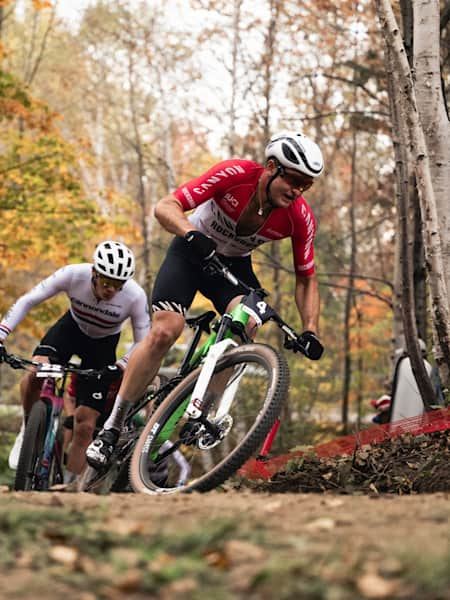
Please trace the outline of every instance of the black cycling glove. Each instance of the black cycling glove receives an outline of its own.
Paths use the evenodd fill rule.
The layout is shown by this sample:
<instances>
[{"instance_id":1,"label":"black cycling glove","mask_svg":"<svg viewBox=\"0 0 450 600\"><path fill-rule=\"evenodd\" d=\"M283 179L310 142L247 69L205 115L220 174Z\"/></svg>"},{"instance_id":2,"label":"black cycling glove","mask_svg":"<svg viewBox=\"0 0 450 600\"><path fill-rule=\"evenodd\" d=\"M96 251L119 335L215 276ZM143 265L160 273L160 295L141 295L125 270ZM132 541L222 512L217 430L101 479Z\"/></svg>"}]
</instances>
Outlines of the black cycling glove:
<instances>
[{"instance_id":1,"label":"black cycling glove","mask_svg":"<svg viewBox=\"0 0 450 600\"><path fill-rule=\"evenodd\" d=\"M217 243L210 237L197 230L192 230L185 234L184 238L193 250L197 258L206 263L212 259L216 253Z\"/></svg>"},{"instance_id":2,"label":"black cycling glove","mask_svg":"<svg viewBox=\"0 0 450 600\"><path fill-rule=\"evenodd\" d=\"M101 380L107 382L111 382L115 381L119 379L123 376L123 371L118 365L114 364L112 365L108 365L104 367L101 371L101 375L100 376Z\"/></svg>"},{"instance_id":3,"label":"black cycling glove","mask_svg":"<svg viewBox=\"0 0 450 600\"><path fill-rule=\"evenodd\" d=\"M5 359L7 355L7 352L5 347L3 343L1 341L0 344L0 363L4 362Z\"/></svg>"},{"instance_id":4,"label":"black cycling glove","mask_svg":"<svg viewBox=\"0 0 450 600\"><path fill-rule=\"evenodd\" d=\"M302 352L305 356L311 360L316 360L320 359L324 351L324 347L314 333L310 331L306 331L298 336L298 342L286 337L285 344L285 348L292 350L294 353L298 352Z\"/></svg>"},{"instance_id":5,"label":"black cycling glove","mask_svg":"<svg viewBox=\"0 0 450 600\"><path fill-rule=\"evenodd\" d=\"M312 360L316 360L320 359L324 351L324 347L314 333L310 331L304 331L299 337L299 342L304 348L305 356Z\"/></svg>"}]
</instances>

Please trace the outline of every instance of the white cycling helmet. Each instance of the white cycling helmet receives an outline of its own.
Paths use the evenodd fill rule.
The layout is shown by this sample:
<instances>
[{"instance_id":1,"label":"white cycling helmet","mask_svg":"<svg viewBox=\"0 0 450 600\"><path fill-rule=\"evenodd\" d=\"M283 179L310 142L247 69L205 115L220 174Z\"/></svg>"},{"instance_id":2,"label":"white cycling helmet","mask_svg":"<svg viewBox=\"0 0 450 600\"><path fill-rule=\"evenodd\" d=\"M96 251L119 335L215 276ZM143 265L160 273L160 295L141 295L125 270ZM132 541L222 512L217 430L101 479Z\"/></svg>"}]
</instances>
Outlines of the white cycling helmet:
<instances>
[{"instance_id":1,"label":"white cycling helmet","mask_svg":"<svg viewBox=\"0 0 450 600\"><path fill-rule=\"evenodd\" d=\"M302 133L290 132L286 131L272 136L265 150L265 155L266 159L275 158L282 166L293 169L314 178L319 176L322 172L324 167L323 158L321 151L316 143Z\"/></svg>"},{"instance_id":2,"label":"white cycling helmet","mask_svg":"<svg viewBox=\"0 0 450 600\"><path fill-rule=\"evenodd\" d=\"M98 274L122 281L126 281L133 277L135 269L135 261L133 253L127 246L119 242L108 240L99 244L96 248L93 257L94 267Z\"/></svg>"}]
</instances>

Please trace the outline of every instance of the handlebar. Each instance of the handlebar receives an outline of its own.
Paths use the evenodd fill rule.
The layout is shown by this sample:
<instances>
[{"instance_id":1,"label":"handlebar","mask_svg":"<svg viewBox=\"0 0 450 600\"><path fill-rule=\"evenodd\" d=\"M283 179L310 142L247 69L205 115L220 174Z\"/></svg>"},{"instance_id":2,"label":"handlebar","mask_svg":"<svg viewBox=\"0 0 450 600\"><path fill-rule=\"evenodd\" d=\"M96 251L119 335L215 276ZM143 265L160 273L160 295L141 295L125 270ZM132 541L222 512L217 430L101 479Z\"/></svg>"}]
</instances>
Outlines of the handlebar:
<instances>
[{"instance_id":1,"label":"handlebar","mask_svg":"<svg viewBox=\"0 0 450 600\"><path fill-rule=\"evenodd\" d=\"M263 301L265 316L260 320L261 324L269 320L273 320L285 334L284 348L295 352L299 352L309 358L307 349L301 340L299 335L289 326L273 308ZM209 260L204 267L205 271L211 274L219 274L233 285L242 287L249 295L253 292L262 300L268 295L267 291L260 288L256 289L249 286L232 273L216 254ZM254 315L258 321L262 315Z\"/></svg>"},{"instance_id":2,"label":"handlebar","mask_svg":"<svg viewBox=\"0 0 450 600\"><path fill-rule=\"evenodd\" d=\"M6 353L4 357L4 362L14 369L22 369L36 372L36 376L41 378L50 377L55 378L55 379L64 377L65 374L73 373L86 378L98 378L102 376L104 372L103 369L99 370L95 369L82 369L72 363L68 363L65 365L50 363L43 363L34 361L18 356L18 355Z\"/></svg>"}]
</instances>

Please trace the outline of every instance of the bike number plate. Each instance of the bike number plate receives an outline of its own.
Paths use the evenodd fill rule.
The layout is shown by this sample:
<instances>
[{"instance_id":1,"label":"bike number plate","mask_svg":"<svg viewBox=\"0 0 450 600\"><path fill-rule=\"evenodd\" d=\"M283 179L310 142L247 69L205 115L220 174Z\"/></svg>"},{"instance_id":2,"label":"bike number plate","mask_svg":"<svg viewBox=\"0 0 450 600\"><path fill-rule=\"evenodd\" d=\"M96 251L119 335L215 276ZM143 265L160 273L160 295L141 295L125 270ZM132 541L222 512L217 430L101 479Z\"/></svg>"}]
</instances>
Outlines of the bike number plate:
<instances>
[{"instance_id":1,"label":"bike number plate","mask_svg":"<svg viewBox=\"0 0 450 600\"><path fill-rule=\"evenodd\" d=\"M254 318L258 326L260 326L267 321L272 318L273 314L275 314L272 308L254 292L251 292L243 301L244 306L243 307L244 312L245 312Z\"/></svg>"},{"instance_id":2,"label":"bike number plate","mask_svg":"<svg viewBox=\"0 0 450 600\"><path fill-rule=\"evenodd\" d=\"M36 376L41 378L45 378L49 377L54 378L60 378L64 376L64 371L62 365L46 363L43 363L37 367Z\"/></svg>"}]
</instances>

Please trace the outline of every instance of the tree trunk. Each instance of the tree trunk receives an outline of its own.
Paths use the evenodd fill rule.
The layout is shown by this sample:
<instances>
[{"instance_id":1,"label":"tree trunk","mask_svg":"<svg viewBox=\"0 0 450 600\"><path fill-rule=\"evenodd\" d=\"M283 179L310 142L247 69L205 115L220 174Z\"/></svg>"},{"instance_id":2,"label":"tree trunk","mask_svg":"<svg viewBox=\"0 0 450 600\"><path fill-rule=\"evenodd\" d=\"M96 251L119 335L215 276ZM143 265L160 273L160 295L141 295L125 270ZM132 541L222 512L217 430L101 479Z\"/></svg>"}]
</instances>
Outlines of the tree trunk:
<instances>
[{"instance_id":1,"label":"tree trunk","mask_svg":"<svg viewBox=\"0 0 450 600\"><path fill-rule=\"evenodd\" d=\"M430 233L439 241L442 257L442 273L447 296L440 298L437 289L432 295L432 307L437 315L435 322L435 337L439 342L440 351L437 357L438 363L445 367L441 369L443 378L448 383L450 370L448 298L450 291L450 217L449 213L450 167L450 127L445 100L442 93L440 59L440 3L436 0L432 3L415 0L413 4L414 8L414 64L416 79L415 87L419 114L425 138L429 167L436 206L438 228ZM441 304L445 301L447 312L442 310Z\"/></svg>"},{"instance_id":2,"label":"tree trunk","mask_svg":"<svg viewBox=\"0 0 450 600\"><path fill-rule=\"evenodd\" d=\"M353 133L351 167L351 184L349 213L351 238L348 291L347 289L344 313L344 370L342 400L342 421L344 434L348 432L348 420L350 393L352 374L351 346L350 333L351 325L350 321L354 298L354 276L356 272L356 252L357 248L356 239L355 211L356 189L356 166L357 144L357 133L354 129Z\"/></svg>"},{"instance_id":3,"label":"tree trunk","mask_svg":"<svg viewBox=\"0 0 450 600\"><path fill-rule=\"evenodd\" d=\"M233 11L233 41L232 54L231 93L230 98L229 121L228 146L230 156L235 156L236 129L236 103L237 81L238 77L237 72L238 57L240 42L240 15L242 0L234 0Z\"/></svg>"},{"instance_id":4,"label":"tree trunk","mask_svg":"<svg viewBox=\"0 0 450 600\"><path fill-rule=\"evenodd\" d=\"M417 329L414 314L414 302L412 286L412 274L408 254L407 201L409 197L408 146L411 145L415 163L415 168L421 205L422 219L427 229L427 240L425 246L427 253L431 292L433 296L436 323L445 313L444 322L448 324L446 318L448 311L447 304L442 305L434 294L439 290L444 293L444 303L447 299L446 289L442 278L442 258L439 240L436 208L423 134L418 117L413 84L410 70L399 34L399 30L389 0L376 0L375 3L381 24L386 47L386 52L390 82L392 120L394 131L394 143L397 165L399 216L402 227L402 251L404 263L402 280L403 284L403 313L406 348L411 360L412 367L424 404L428 408L434 401L433 387L425 369L418 343Z\"/></svg>"}]
</instances>

